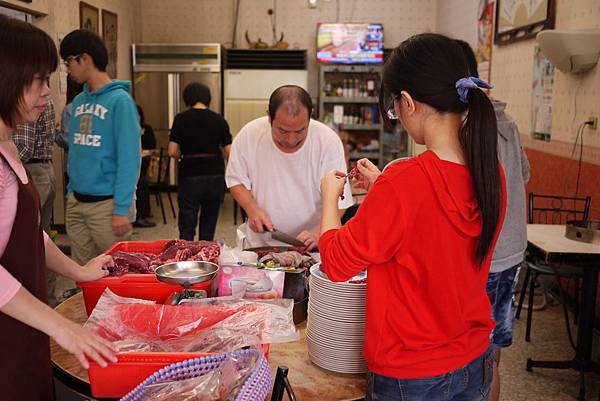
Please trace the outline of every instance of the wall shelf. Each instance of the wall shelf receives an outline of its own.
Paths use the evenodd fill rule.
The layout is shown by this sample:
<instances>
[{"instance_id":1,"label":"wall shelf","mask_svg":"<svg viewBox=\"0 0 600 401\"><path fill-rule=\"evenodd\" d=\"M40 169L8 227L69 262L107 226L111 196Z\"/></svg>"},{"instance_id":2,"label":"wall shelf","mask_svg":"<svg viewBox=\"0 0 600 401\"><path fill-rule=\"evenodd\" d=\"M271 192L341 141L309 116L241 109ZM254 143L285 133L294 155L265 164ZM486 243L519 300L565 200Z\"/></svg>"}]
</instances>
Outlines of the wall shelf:
<instances>
[{"instance_id":1,"label":"wall shelf","mask_svg":"<svg viewBox=\"0 0 600 401\"><path fill-rule=\"evenodd\" d=\"M378 104L378 97L354 97L332 96L322 96L322 103L345 103L368 104Z\"/></svg>"}]
</instances>

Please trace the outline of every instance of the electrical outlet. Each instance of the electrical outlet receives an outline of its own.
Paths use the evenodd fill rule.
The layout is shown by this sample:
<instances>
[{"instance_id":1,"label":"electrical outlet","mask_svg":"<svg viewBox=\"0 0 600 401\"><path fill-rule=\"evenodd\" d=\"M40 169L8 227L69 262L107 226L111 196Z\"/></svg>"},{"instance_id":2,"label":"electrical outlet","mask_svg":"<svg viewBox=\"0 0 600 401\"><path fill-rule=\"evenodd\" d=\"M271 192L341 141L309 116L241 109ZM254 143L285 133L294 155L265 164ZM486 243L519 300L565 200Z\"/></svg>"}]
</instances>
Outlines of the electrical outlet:
<instances>
[{"instance_id":1,"label":"electrical outlet","mask_svg":"<svg viewBox=\"0 0 600 401\"><path fill-rule=\"evenodd\" d=\"M597 129L598 125L598 117L594 116L590 116L587 121L590 128L590 129L595 130Z\"/></svg>"}]
</instances>

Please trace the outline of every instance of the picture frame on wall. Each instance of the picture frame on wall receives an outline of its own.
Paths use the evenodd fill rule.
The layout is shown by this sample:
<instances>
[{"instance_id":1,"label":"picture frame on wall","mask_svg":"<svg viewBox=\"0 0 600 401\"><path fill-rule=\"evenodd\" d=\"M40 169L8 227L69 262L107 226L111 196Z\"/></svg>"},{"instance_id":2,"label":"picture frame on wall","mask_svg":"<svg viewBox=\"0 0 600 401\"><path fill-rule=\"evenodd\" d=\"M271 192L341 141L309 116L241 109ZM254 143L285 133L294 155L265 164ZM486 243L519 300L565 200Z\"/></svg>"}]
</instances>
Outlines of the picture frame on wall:
<instances>
[{"instance_id":1,"label":"picture frame on wall","mask_svg":"<svg viewBox=\"0 0 600 401\"><path fill-rule=\"evenodd\" d=\"M99 12L98 8L86 3L81 1L79 4L80 18L80 29L87 30L96 34L99 34Z\"/></svg>"},{"instance_id":2,"label":"picture frame on wall","mask_svg":"<svg viewBox=\"0 0 600 401\"><path fill-rule=\"evenodd\" d=\"M108 63L106 71L111 78L116 78L117 72L118 37L118 18L117 14L106 10L102 10L102 36L106 46L108 54Z\"/></svg>"},{"instance_id":3,"label":"picture frame on wall","mask_svg":"<svg viewBox=\"0 0 600 401\"><path fill-rule=\"evenodd\" d=\"M494 43L500 45L526 39L533 37L541 30L554 28L555 18L555 0L496 0L496 17Z\"/></svg>"}]
</instances>

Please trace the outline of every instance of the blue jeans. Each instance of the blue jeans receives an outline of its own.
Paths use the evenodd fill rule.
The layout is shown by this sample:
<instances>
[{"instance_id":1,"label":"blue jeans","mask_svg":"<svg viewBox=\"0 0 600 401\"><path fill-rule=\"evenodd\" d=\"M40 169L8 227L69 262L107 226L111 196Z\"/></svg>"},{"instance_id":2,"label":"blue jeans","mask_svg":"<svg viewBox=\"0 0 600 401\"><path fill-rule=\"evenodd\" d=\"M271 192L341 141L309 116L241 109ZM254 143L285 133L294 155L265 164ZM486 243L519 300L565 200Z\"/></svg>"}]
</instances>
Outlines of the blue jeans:
<instances>
[{"instance_id":1,"label":"blue jeans","mask_svg":"<svg viewBox=\"0 0 600 401\"><path fill-rule=\"evenodd\" d=\"M520 263L506 270L496 273L489 273L486 289L492 308L492 318L497 323L492 333L492 344L497 348L509 347L512 343L512 339L513 327L515 315L512 300L516 287L518 279L518 274L520 267Z\"/></svg>"},{"instance_id":2,"label":"blue jeans","mask_svg":"<svg viewBox=\"0 0 600 401\"><path fill-rule=\"evenodd\" d=\"M377 374L373 374L369 384L372 401L486 401L490 391L493 373L493 366L495 362L495 354L491 345L483 354L467 365L449 373L437 376L414 379L398 379Z\"/></svg>"},{"instance_id":3,"label":"blue jeans","mask_svg":"<svg viewBox=\"0 0 600 401\"><path fill-rule=\"evenodd\" d=\"M197 225L199 225L198 236L198 240L213 240L221 203L225 190L224 175L205 175L207 176L180 177L178 181L178 202L179 210L178 223L180 239L193 240Z\"/></svg>"}]
</instances>

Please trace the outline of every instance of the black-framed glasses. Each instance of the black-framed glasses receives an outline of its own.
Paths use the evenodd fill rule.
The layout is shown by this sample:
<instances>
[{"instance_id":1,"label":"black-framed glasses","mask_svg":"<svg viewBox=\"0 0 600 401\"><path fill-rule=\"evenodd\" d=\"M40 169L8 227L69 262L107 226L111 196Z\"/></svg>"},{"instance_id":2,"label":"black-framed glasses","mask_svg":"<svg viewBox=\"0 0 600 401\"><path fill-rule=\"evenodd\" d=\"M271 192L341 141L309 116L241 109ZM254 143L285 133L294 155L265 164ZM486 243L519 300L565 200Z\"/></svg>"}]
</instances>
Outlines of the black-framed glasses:
<instances>
[{"instance_id":1,"label":"black-framed glasses","mask_svg":"<svg viewBox=\"0 0 600 401\"><path fill-rule=\"evenodd\" d=\"M63 62L64 65L67 66L68 66L70 62L74 60L78 62L82 55L83 54L77 54L79 55L70 56L66 57Z\"/></svg>"},{"instance_id":2,"label":"black-framed glasses","mask_svg":"<svg viewBox=\"0 0 600 401\"><path fill-rule=\"evenodd\" d=\"M392 94L390 99L387 104L385 111L387 116L390 120L398 120L399 118L395 110L395 101L398 97L398 95L396 95Z\"/></svg>"}]
</instances>

